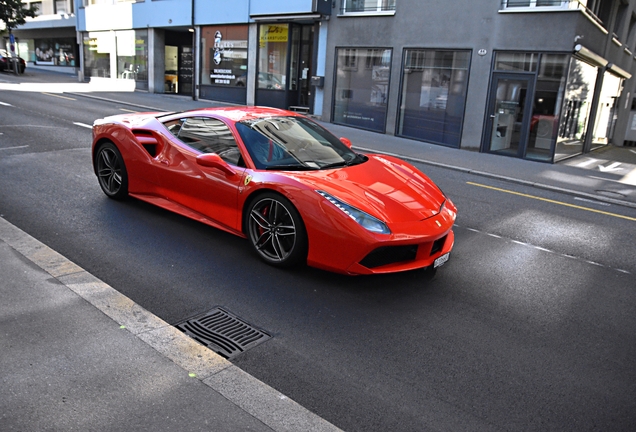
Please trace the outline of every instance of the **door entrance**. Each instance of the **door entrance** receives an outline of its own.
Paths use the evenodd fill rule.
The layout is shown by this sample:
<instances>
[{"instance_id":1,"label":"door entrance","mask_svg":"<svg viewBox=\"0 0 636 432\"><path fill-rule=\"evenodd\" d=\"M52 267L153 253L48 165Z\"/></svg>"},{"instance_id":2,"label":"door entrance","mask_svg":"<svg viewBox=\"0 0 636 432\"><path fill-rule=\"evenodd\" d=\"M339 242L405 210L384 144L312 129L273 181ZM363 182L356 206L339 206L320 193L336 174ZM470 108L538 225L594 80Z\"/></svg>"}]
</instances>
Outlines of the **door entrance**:
<instances>
[{"instance_id":1,"label":"door entrance","mask_svg":"<svg viewBox=\"0 0 636 432\"><path fill-rule=\"evenodd\" d=\"M311 109L313 98L311 93L310 80L313 64L314 25L302 25L300 26L294 26L292 32L291 60L290 71L291 83L288 98L289 108L300 111L309 112Z\"/></svg>"},{"instance_id":2,"label":"door entrance","mask_svg":"<svg viewBox=\"0 0 636 432\"><path fill-rule=\"evenodd\" d=\"M494 73L489 101L486 136L487 151L518 157L524 157L525 153L532 109L532 99L534 76L528 76L508 74L500 74Z\"/></svg>"},{"instance_id":3,"label":"door entrance","mask_svg":"<svg viewBox=\"0 0 636 432\"><path fill-rule=\"evenodd\" d=\"M314 43L315 24L307 24L289 23L287 24L261 24L259 28L259 53L256 92L256 104L305 112L311 112L314 96L311 90L311 76L314 71L315 56Z\"/></svg>"}]
</instances>

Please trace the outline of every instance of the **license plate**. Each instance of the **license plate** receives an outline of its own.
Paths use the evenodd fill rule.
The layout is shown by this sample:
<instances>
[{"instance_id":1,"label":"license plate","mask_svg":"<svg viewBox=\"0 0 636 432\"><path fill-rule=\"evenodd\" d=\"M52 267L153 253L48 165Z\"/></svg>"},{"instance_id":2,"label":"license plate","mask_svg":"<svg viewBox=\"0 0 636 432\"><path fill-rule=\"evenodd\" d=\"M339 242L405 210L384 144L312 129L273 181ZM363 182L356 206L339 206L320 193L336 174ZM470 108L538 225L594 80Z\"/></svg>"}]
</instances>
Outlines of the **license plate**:
<instances>
[{"instance_id":1,"label":"license plate","mask_svg":"<svg viewBox=\"0 0 636 432\"><path fill-rule=\"evenodd\" d=\"M441 256L434 261L433 268L437 268L441 266L446 263L449 259L450 257L450 253L448 253L446 254Z\"/></svg>"}]
</instances>

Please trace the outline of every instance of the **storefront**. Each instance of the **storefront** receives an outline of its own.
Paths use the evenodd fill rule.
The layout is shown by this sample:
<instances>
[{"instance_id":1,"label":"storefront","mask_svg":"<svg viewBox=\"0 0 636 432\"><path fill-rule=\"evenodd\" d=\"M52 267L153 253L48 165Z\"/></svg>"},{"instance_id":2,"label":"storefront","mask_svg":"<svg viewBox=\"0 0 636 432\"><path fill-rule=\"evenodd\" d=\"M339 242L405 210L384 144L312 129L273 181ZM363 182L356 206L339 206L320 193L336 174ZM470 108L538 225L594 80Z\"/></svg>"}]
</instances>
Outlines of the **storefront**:
<instances>
[{"instance_id":1,"label":"storefront","mask_svg":"<svg viewBox=\"0 0 636 432\"><path fill-rule=\"evenodd\" d=\"M33 61L34 64L39 65L64 66L69 66L73 67L78 66L78 48L74 38L44 38L40 39L34 39L32 48L29 49L29 61Z\"/></svg>"},{"instance_id":2,"label":"storefront","mask_svg":"<svg viewBox=\"0 0 636 432\"><path fill-rule=\"evenodd\" d=\"M236 26L205 26L201 28L201 62L202 66L201 75L200 98L240 104L246 104L248 61L248 25L238 25Z\"/></svg>"},{"instance_id":3,"label":"storefront","mask_svg":"<svg viewBox=\"0 0 636 432\"><path fill-rule=\"evenodd\" d=\"M556 162L610 143L615 121L615 103L620 93L622 79L611 69L604 67L607 63L561 53L517 52L496 52L484 128L483 151L544 162Z\"/></svg>"},{"instance_id":4,"label":"storefront","mask_svg":"<svg viewBox=\"0 0 636 432\"><path fill-rule=\"evenodd\" d=\"M336 48L336 72L333 96L334 100L332 118L334 123L346 125L379 132L385 132L389 89L390 89L390 71L392 56L392 48Z\"/></svg>"},{"instance_id":5,"label":"storefront","mask_svg":"<svg viewBox=\"0 0 636 432\"><path fill-rule=\"evenodd\" d=\"M164 48L164 69L163 73L164 81L163 93L171 93L192 96L193 94L195 63L193 44L194 33L190 31L164 30L158 30L163 32L165 45Z\"/></svg>"},{"instance_id":6,"label":"storefront","mask_svg":"<svg viewBox=\"0 0 636 432\"><path fill-rule=\"evenodd\" d=\"M315 72L316 56L315 58L314 36L317 32L317 24L313 22L293 22L295 23L258 24L258 46L255 101L257 105L265 105L279 108L310 112L313 106L313 98L311 82L311 77Z\"/></svg>"},{"instance_id":7,"label":"storefront","mask_svg":"<svg viewBox=\"0 0 636 432\"><path fill-rule=\"evenodd\" d=\"M467 50L452 51L448 50L418 49L404 49L402 79L398 118L397 135L452 147L459 148L464 115L471 56L471 51Z\"/></svg>"},{"instance_id":8,"label":"storefront","mask_svg":"<svg viewBox=\"0 0 636 432\"><path fill-rule=\"evenodd\" d=\"M84 67L84 75L87 80L92 77L105 78L114 78L135 80L136 89L148 90L148 37L147 30L124 30L122 31L94 32L84 33L83 41Z\"/></svg>"}]
</instances>

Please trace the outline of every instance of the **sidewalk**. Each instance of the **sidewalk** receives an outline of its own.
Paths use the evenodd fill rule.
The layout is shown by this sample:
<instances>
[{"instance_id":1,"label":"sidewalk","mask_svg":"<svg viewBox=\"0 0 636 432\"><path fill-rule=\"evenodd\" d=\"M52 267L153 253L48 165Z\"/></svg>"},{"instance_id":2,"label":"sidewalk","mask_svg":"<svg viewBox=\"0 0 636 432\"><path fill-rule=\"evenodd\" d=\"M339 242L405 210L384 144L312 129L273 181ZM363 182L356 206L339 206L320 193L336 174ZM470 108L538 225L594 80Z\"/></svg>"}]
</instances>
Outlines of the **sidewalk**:
<instances>
[{"instance_id":1,"label":"sidewalk","mask_svg":"<svg viewBox=\"0 0 636 432\"><path fill-rule=\"evenodd\" d=\"M334 431L338 429L196 342L0 217L0 299L0 431L123 431Z\"/></svg>"}]
</instances>

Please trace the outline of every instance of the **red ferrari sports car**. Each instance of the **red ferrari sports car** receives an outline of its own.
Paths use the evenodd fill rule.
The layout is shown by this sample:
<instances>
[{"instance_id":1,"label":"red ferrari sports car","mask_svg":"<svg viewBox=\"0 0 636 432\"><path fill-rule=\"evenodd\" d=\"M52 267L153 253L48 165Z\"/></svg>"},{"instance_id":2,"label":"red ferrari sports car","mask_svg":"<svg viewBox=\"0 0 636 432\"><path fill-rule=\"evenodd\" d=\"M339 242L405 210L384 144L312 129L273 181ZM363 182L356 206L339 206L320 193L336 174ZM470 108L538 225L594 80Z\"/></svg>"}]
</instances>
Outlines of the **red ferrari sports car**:
<instances>
[{"instance_id":1,"label":"red ferrari sports car","mask_svg":"<svg viewBox=\"0 0 636 432\"><path fill-rule=\"evenodd\" d=\"M317 123L298 113L263 107L234 107L230 108L211 108L172 113L158 112L117 115L94 121L92 150L94 170L103 191L109 198L122 199L129 195L248 239L256 252L265 262L280 267L304 262L313 267L351 275L395 272L421 268L435 269L447 261L454 242L453 226L456 216L456 207L431 180L410 164L390 156L355 153L348 139L338 139Z\"/></svg>"}]
</instances>

